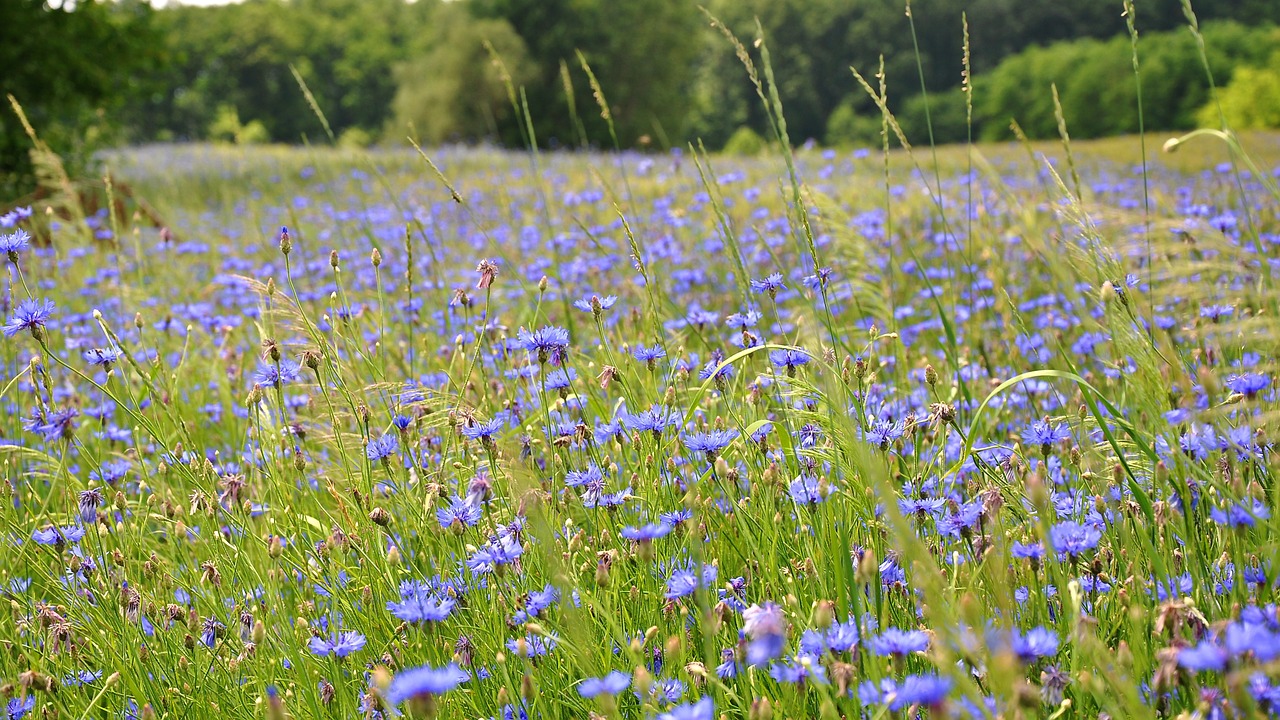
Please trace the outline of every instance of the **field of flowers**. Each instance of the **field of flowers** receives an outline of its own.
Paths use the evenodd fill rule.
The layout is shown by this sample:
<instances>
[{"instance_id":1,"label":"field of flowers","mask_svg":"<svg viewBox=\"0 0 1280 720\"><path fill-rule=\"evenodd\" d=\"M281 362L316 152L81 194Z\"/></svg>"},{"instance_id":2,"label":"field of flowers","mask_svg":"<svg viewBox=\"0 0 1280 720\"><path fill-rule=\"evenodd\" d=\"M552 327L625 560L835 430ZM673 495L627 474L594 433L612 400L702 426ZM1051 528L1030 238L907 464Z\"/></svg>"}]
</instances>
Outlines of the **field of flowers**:
<instances>
[{"instance_id":1,"label":"field of flowers","mask_svg":"<svg viewBox=\"0 0 1280 720\"><path fill-rule=\"evenodd\" d=\"M1280 139L1256 138L1259 162L1217 162L1207 138L1141 165L1136 139L1067 154L1017 145L910 155L812 150L747 159L692 154L530 154L479 149L355 154L316 149L140 148L112 158L112 169L169 224L160 230L100 211L85 218L35 207L0 217L5 276L0 364L0 530L0 683L8 718L533 718L1218 717L1280 715L1280 532L1272 446L1277 420L1280 206L1271 167Z\"/></svg>"}]
</instances>

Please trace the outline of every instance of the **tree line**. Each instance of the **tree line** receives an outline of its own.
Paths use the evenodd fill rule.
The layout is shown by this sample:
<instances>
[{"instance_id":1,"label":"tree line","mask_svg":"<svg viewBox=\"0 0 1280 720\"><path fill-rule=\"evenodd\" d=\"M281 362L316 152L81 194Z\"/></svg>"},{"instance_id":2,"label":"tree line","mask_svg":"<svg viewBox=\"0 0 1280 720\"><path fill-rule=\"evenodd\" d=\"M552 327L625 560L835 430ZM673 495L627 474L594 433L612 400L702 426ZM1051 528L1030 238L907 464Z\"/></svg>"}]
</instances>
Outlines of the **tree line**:
<instances>
[{"instance_id":1,"label":"tree line","mask_svg":"<svg viewBox=\"0 0 1280 720\"><path fill-rule=\"evenodd\" d=\"M1056 83L1073 136L1089 137L1137 130L1136 93L1123 1L913 0L858 0L253 0L225 6L152 8L145 0L82 0L55 8L41 0L9 0L0 6L0 84L21 102L38 130L57 148L84 156L101 143L212 140L365 143L415 138L424 143L490 141L513 146L669 147L699 139L714 150L747 133L767 134L767 119L738 51L711 23L712 16L743 41L742 51L759 68L758 34L765 38L792 137L845 146L875 142L880 126L879 109L855 81L850 67L871 79L883 59L889 105L914 141L927 140L926 114L939 141L963 140L971 131L961 83L966 22L973 78L973 133L977 138L1006 138L1013 119L1033 138L1056 134L1050 85ZM1208 99L1209 82L1181 0L1135 0L1147 129L1188 128ZM1250 89L1236 89L1234 102L1251 122L1265 124L1272 115L1253 108L1280 81L1273 72L1280 4L1267 0L1198 0L1194 5L1216 81L1229 96L1235 68L1245 68ZM26 134L7 108L0 115L0 174L21 176Z\"/></svg>"}]
</instances>

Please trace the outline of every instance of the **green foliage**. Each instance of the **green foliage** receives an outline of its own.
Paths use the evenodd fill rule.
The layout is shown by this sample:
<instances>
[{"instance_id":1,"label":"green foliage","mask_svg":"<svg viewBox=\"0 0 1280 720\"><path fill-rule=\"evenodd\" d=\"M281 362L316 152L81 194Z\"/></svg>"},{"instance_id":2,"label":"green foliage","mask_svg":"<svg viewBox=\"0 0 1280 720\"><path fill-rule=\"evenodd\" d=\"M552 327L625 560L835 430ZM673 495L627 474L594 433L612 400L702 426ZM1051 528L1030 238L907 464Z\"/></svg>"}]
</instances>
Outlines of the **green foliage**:
<instances>
[{"instance_id":1,"label":"green foliage","mask_svg":"<svg viewBox=\"0 0 1280 720\"><path fill-rule=\"evenodd\" d=\"M757 156L764 152L768 146L765 140L757 133L749 127L743 126L737 129L725 144L723 152L730 155Z\"/></svg>"},{"instance_id":2,"label":"green foliage","mask_svg":"<svg viewBox=\"0 0 1280 720\"><path fill-rule=\"evenodd\" d=\"M1129 38L1117 37L1108 41L1082 40L1029 49L1007 59L992 72L975 78L975 102L983 125L981 134L986 140L1010 139L1009 121L1015 119L1030 138L1045 138L1057 136L1051 88L1056 83L1070 132L1077 137L1094 137L1138 131L1137 101ZM1139 46L1146 127L1150 129L1184 129L1197 125L1197 112L1208 99L1209 84L1193 35L1186 30L1142 35ZM1261 65L1280 44L1280 32L1271 27L1250 28L1236 23L1219 23L1203 27L1209 63L1218 83L1226 82L1238 65Z\"/></svg>"},{"instance_id":3,"label":"green foliage","mask_svg":"<svg viewBox=\"0 0 1280 720\"><path fill-rule=\"evenodd\" d=\"M407 133L431 144L455 140L475 140L496 135L498 123L510 115L512 110L502 68L507 68L513 86L524 85L537 71L528 59L525 44L506 21L499 19L475 19L462 7L450 4L439 6L432 15L429 35L420 54L399 65L395 72L397 90L393 104L394 118L387 132L389 137L402 139ZM489 47L502 65L491 55Z\"/></svg>"},{"instance_id":4,"label":"green foliage","mask_svg":"<svg viewBox=\"0 0 1280 720\"><path fill-rule=\"evenodd\" d=\"M147 4L133 0L118 2L83 0L74 4L75 11L49 8L42 0L6 0L0 3L0 132L0 196L11 196L31 190L34 180L28 152L32 144L3 95L14 95L44 142L61 155L69 169L77 173L88 168L96 150L120 137L119 108L133 96L146 90L145 71L161 62L165 53L154 28L154 13Z\"/></svg>"},{"instance_id":5,"label":"green foliage","mask_svg":"<svg viewBox=\"0 0 1280 720\"><path fill-rule=\"evenodd\" d=\"M839 104L829 117L824 137L826 144L837 147L859 147L873 145L877 146L881 143L882 119L880 114L860 113L854 109L854 104L850 99Z\"/></svg>"},{"instance_id":6,"label":"green foliage","mask_svg":"<svg viewBox=\"0 0 1280 720\"><path fill-rule=\"evenodd\" d=\"M1220 125L1224 116L1228 126L1235 130L1252 129L1280 128L1280 69L1280 53L1275 53L1268 67L1242 67L1237 69L1230 83L1220 91L1217 103L1211 101L1201 108L1197 115L1199 125L1206 127L1216 127Z\"/></svg>"}]
</instances>

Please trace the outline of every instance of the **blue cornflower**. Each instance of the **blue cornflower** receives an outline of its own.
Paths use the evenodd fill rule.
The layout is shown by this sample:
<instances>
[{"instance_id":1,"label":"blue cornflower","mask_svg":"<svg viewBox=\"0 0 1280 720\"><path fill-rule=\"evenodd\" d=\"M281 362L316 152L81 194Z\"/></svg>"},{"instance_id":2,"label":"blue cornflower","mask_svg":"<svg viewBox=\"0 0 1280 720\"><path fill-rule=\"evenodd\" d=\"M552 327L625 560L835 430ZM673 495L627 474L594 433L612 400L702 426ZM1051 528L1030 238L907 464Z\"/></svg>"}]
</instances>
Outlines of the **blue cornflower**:
<instances>
[{"instance_id":1,"label":"blue cornflower","mask_svg":"<svg viewBox=\"0 0 1280 720\"><path fill-rule=\"evenodd\" d=\"M676 567L667 581L667 589L664 595L665 599L678 599L692 594L700 584L704 588L709 586L715 582L718 575L718 568L713 565L701 565L701 579L694 564L690 562Z\"/></svg>"},{"instance_id":2,"label":"blue cornflower","mask_svg":"<svg viewBox=\"0 0 1280 720\"><path fill-rule=\"evenodd\" d=\"M908 675L897 688L896 695L890 702L890 710L897 711L914 706L936 708L944 702L951 687L951 680L935 675Z\"/></svg>"},{"instance_id":3,"label":"blue cornflower","mask_svg":"<svg viewBox=\"0 0 1280 720\"><path fill-rule=\"evenodd\" d=\"M1059 641L1057 635L1053 631L1043 627L1035 627L1024 635L1015 629L1012 634L1011 643L1011 650L1025 663L1033 663L1042 657L1051 657L1057 653L1059 648Z\"/></svg>"},{"instance_id":4,"label":"blue cornflower","mask_svg":"<svg viewBox=\"0 0 1280 720\"><path fill-rule=\"evenodd\" d=\"M297 362L283 358L279 363L266 363L255 374L255 386L277 388L284 384L297 380L300 372L300 366Z\"/></svg>"},{"instance_id":5,"label":"blue cornflower","mask_svg":"<svg viewBox=\"0 0 1280 720\"><path fill-rule=\"evenodd\" d=\"M870 640L870 647L876 655L885 656L885 655L902 656L926 650L929 644L929 636L922 631L888 628L880 635Z\"/></svg>"},{"instance_id":6,"label":"blue cornflower","mask_svg":"<svg viewBox=\"0 0 1280 720\"><path fill-rule=\"evenodd\" d=\"M772 663L769 668L770 675L776 682L800 685L810 684L823 685L829 684L825 667L815 661L807 664L791 661L783 663Z\"/></svg>"},{"instance_id":7,"label":"blue cornflower","mask_svg":"<svg viewBox=\"0 0 1280 720\"><path fill-rule=\"evenodd\" d=\"M1204 640L1198 646L1180 649L1177 654L1177 661L1179 666L1194 672L1208 671L1219 672L1225 669L1228 657L1226 651L1209 640Z\"/></svg>"},{"instance_id":8,"label":"blue cornflower","mask_svg":"<svg viewBox=\"0 0 1280 720\"><path fill-rule=\"evenodd\" d=\"M451 500L449 506L437 509L436 517L441 526L446 529L454 528L456 533L466 527L471 527L478 524L482 515L481 509L467 498L454 496Z\"/></svg>"},{"instance_id":9,"label":"blue cornflower","mask_svg":"<svg viewBox=\"0 0 1280 720\"><path fill-rule=\"evenodd\" d=\"M83 357L92 365L99 366L109 370L113 364L117 362L122 355L122 351L117 348L94 348L83 353Z\"/></svg>"},{"instance_id":10,"label":"blue cornflower","mask_svg":"<svg viewBox=\"0 0 1280 720\"><path fill-rule=\"evenodd\" d=\"M23 421L24 426L27 430L40 434L46 442L53 442L59 439L69 439L73 436L75 427L74 419L79 415L79 410L73 407L51 409L43 419L37 415Z\"/></svg>"},{"instance_id":11,"label":"blue cornflower","mask_svg":"<svg viewBox=\"0 0 1280 720\"><path fill-rule=\"evenodd\" d=\"M799 505L815 505L823 501L832 491L829 485L826 485L816 477L803 472L789 483L788 492L795 503Z\"/></svg>"},{"instance_id":12,"label":"blue cornflower","mask_svg":"<svg viewBox=\"0 0 1280 720\"><path fill-rule=\"evenodd\" d=\"M387 461L389 457L397 452L399 445L395 434L387 433L374 440L369 442L366 448L366 456L372 462Z\"/></svg>"},{"instance_id":13,"label":"blue cornflower","mask_svg":"<svg viewBox=\"0 0 1280 720\"><path fill-rule=\"evenodd\" d=\"M1026 427L1023 432L1023 439L1026 444L1040 447L1042 454L1047 455L1052 451L1052 445L1060 441L1071 438L1070 430L1061 424L1056 426L1047 419L1037 421Z\"/></svg>"},{"instance_id":14,"label":"blue cornflower","mask_svg":"<svg viewBox=\"0 0 1280 720\"><path fill-rule=\"evenodd\" d=\"M1257 373L1248 373L1231 376L1226 382L1226 386L1232 391L1243 395L1251 399L1270 386L1271 380L1268 375Z\"/></svg>"},{"instance_id":15,"label":"blue cornflower","mask_svg":"<svg viewBox=\"0 0 1280 720\"><path fill-rule=\"evenodd\" d=\"M388 601L385 608L395 617L408 623L435 622L442 622L450 615L456 605L456 600L441 596L432 588L421 583L409 583L401 588L402 598L400 602Z\"/></svg>"},{"instance_id":16,"label":"blue cornflower","mask_svg":"<svg viewBox=\"0 0 1280 720\"><path fill-rule=\"evenodd\" d=\"M725 383L723 382L731 378L735 372L733 366L729 364L722 365L723 361L723 357L712 357L703 365L698 374L699 379L704 381L710 379L716 381L718 388L723 389Z\"/></svg>"},{"instance_id":17,"label":"blue cornflower","mask_svg":"<svg viewBox=\"0 0 1280 720\"><path fill-rule=\"evenodd\" d=\"M620 533L623 538L637 542L643 543L648 542L664 537L670 533L672 529L671 526L664 522L652 523L640 526L625 526Z\"/></svg>"},{"instance_id":18,"label":"blue cornflower","mask_svg":"<svg viewBox=\"0 0 1280 720\"><path fill-rule=\"evenodd\" d=\"M460 430L462 434L466 437L486 445L492 442L493 436L500 432L505 423L500 418L495 418L487 421L479 421L470 425L462 426Z\"/></svg>"},{"instance_id":19,"label":"blue cornflower","mask_svg":"<svg viewBox=\"0 0 1280 720\"><path fill-rule=\"evenodd\" d=\"M805 286L815 290L825 287L831 279L833 273L833 269L829 267L821 267L816 270L814 274L803 277L801 281Z\"/></svg>"},{"instance_id":20,"label":"blue cornflower","mask_svg":"<svg viewBox=\"0 0 1280 720\"><path fill-rule=\"evenodd\" d=\"M598 318L604 310L612 308L618 301L618 297L610 295L603 297L595 295L576 300L573 304L573 306L585 312L591 312L594 316Z\"/></svg>"},{"instance_id":21,"label":"blue cornflower","mask_svg":"<svg viewBox=\"0 0 1280 720\"><path fill-rule=\"evenodd\" d=\"M61 546L78 543L85 536L85 529L77 525L70 525L61 527L51 526L33 531L32 539L36 544L43 545Z\"/></svg>"},{"instance_id":22,"label":"blue cornflower","mask_svg":"<svg viewBox=\"0 0 1280 720\"><path fill-rule=\"evenodd\" d=\"M24 229L17 229L11 233L5 234L0 234L0 253L4 253L10 262L16 264L18 259L18 253L28 248L30 243L30 236Z\"/></svg>"},{"instance_id":23,"label":"blue cornflower","mask_svg":"<svg viewBox=\"0 0 1280 720\"><path fill-rule=\"evenodd\" d=\"M116 484L127 474L131 467L130 462L125 459L113 461L105 461L100 465L99 469L91 471L89 475L90 479L110 485Z\"/></svg>"},{"instance_id":24,"label":"blue cornflower","mask_svg":"<svg viewBox=\"0 0 1280 720\"><path fill-rule=\"evenodd\" d=\"M647 410L635 414L625 413L618 418L626 428L634 432L650 432L659 437L666 428L679 425L681 421L681 415L678 411L667 408L665 405L655 404Z\"/></svg>"},{"instance_id":25,"label":"blue cornflower","mask_svg":"<svg viewBox=\"0 0 1280 720\"><path fill-rule=\"evenodd\" d=\"M905 433L905 421L895 421L876 419L871 422L870 429L866 431L865 437L868 442L882 450L887 450L891 444L902 437Z\"/></svg>"},{"instance_id":26,"label":"blue cornflower","mask_svg":"<svg viewBox=\"0 0 1280 720\"><path fill-rule=\"evenodd\" d=\"M36 339L42 339L46 323L56 308L55 304L49 300L37 300L32 297L21 301L14 310L14 314L2 328L3 334L7 337L12 337L24 330L29 330Z\"/></svg>"},{"instance_id":27,"label":"blue cornflower","mask_svg":"<svg viewBox=\"0 0 1280 720\"><path fill-rule=\"evenodd\" d=\"M552 326L548 326L531 332L522 328L517 335L517 347L535 354L540 365L551 361L558 364L563 361L569 345L570 339L568 331L562 328Z\"/></svg>"},{"instance_id":28,"label":"blue cornflower","mask_svg":"<svg viewBox=\"0 0 1280 720\"><path fill-rule=\"evenodd\" d=\"M683 434L682 438L685 445L690 451L704 453L708 462L714 462L715 458L738 436L738 431L734 429L726 429L722 430L713 430L703 433Z\"/></svg>"},{"instance_id":29,"label":"blue cornflower","mask_svg":"<svg viewBox=\"0 0 1280 720\"><path fill-rule=\"evenodd\" d=\"M656 345L649 347L639 345L632 349L632 356L637 360L645 363L650 370L656 369L657 363L661 358L666 357L666 350L660 345Z\"/></svg>"},{"instance_id":30,"label":"blue cornflower","mask_svg":"<svg viewBox=\"0 0 1280 720\"><path fill-rule=\"evenodd\" d=\"M1050 541L1055 551L1061 554L1070 555L1073 559L1079 555L1096 547L1101 539L1101 532L1093 526L1080 524L1073 521L1064 521L1053 526L1050 530Z\"/></svg>"},{"instance_id":31,"label":"blue cornflower","mask_svg":"<svg viewBox=\"0 0 1280 720\"><path fill-rule=\"evenodd\" d=\"M396 414L392 420L392 424L398 431L405 432L413 422L411 418L402 414Z\"/></svg>"},{"instance_id":32,"label":"blue cornflower","mask_svg":"<svg viewBox=\"0 0 1280 720\"><path fill-rule=\"evenodd\" d=\"M423 666L403 671L394 677L387 691L387 700L393 706L412 699L430 700L433 696L445 693L470 679L470 675L454 663L442 668Z\"/></svg>"},{"instance_id":33,"label":"blue cornflower","mask_svg":"<svg viewBox=\"0 0 1280 720\"><path fill-rule=\"evenodd\" d=\"M744 625L743 629L750 640L747 649L747 662L751 665L759 666L781 655L784 649L786 640L787 624L781 607L771 602L766 602L762 605L753 604L743 611Z\"/></svg>"},{"instance_id":34,"label":"blue cornflower","mask_svg":"<svg viewBox=\"0 0 1280 720\"><path fill-rule=\"evenodd\" d=\"M1270 518L1270 512L1267 506L1260 500L1255 499L1250 503L1238 502L1230 504L1227 508L1223 509L1214 507L1209 512L1211 519L1218 524L1230 527L1252 527L1257 520L1264 520Z\"/></svg>"},{"instance_id":35,"label":"blue cornflower","mask_svg":"<svg viewBox=\"0 0 1280 720\"><path fill-rule=\"evenodd\" d=\"M783 277L780 273L773 273L763 279L752 279L749 284L752 291L757 294L761 294L768 293L771 297L776 296L778 291L785 288Z\"/></svg>"},{"instance_id":36,"label":"blue cornflower","mask_svg":"<svg viewBox=\"0 0 1280 720\"><path fill-rule=\"evenodd\" d=\"M35 698L33 694L29 694L25 698L15 697L9 699L5 707L6 717L7 720L21 720L30 712L34 709L35 703Z\"/></svg>"},{"instance_id":37,"label":"blue cornflower","mask_svg":"<svg viewBox=\"0 0 1280 720\"><path fill-rule=\"evenodd\" d=\"M796 368L807 364L810 360L809 355L803 351L795 349L789 349L775 350L770 352L770 359L772 364L779 369L784 369L789 376L794 376Z\"/></svg>"},{"instance_id":38,"label":"blue cornflower","mask_svg":"<svg viewBox=\"0 0 1280 720\"><path fill-rule=\"evenodd\" d=\"M711 697L707 696L692 704L681 704L658 716L658 720L714 720L714 702Z\"/></svg>"},{"instance_id":39,"label":"blue cornflower","mask_svg":"<svg viewBox=\"0 0 1280 720\"><path fill-rule=\"evenodd\" d=\"M331 654L339 658L343 658L363 648L367 642L365 636L355 631L345 631L334 635L330 638L312 637L309 643L309 648L313 654L323 657Z\"/></svg>"},{"instance_id":40,"label":"blue cornflower","mask_svg":"<svg viewBox=\"0 0 1280 720\"><path fill-rule=\"evenodd\" d=\"M631 679L628 674L615 670L601 678L586 678L578 687L578 692L582 697L590 699L602 694L609 695L616 695L626 690L630 685Z\"/></svg>"}]
</instances>

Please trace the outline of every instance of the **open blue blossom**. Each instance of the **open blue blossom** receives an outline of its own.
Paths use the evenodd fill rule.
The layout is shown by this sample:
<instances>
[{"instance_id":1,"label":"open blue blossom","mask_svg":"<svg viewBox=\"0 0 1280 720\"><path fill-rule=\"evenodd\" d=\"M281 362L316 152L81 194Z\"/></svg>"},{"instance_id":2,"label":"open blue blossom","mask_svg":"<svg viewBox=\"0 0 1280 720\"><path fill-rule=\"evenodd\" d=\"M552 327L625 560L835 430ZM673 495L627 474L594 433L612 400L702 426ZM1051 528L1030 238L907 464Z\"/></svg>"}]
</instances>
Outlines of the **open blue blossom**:
<instances>
[{"instance_id":1,"label":"open blue blossom","mask_svg":"<svg viewBox=\"0 0 1280 720\"><path fill-rule=\"evenodd\" d=\"M481 509L466 498L454 496L450 501L449 506L436 509L436 519L442 527L447 529L453 527L461 528L474 526L478 524L482 516Z\"/></svg>"},{"instance_id":2,"label":"open blue blossom","mask_svg":"<svg viewBox=\"0 0 1280 720\"><path fill-rule=\"evenodd\" d=\"M1258 520L1267 520L1270 516L1269 508L1260 500L1255 499L1247 505L1242 502L1231 503L1226 509L1214 507L1209 510L1210 518L1216 523L1230 527L1253 527Z\"/></svg>"},{"instance_id":3,"label":"open blue blossom","mask_svg":"<svg viewBox=\"0 0 1280 720\"><path fill-rule=\"evenodd\" d=\"M614 670L604 677L598 678L587 678L579 684L578 691L581 696L588 699L603 695L616 695L626 690L630 685L631 679L630 675Z\"/></svg>"},{"instance_id":4,"label":"open blue blossom","mask_svg":"<svg viewBox=\"0 0 1280 720\"><path fill-rule=\"evenodd\" d=\"M658 437L667 428L677 426L681 423L681 415L678 411L670 409L663 405L655 404L647 410L634 414L625 414L620 417L622 424L628 429L634 432L649 432Z\"/></svg>"},{"instance_id":5,"label":"open blue blossom","mask_svg":"<svg viewBox=\"0 0 1280 720\"><path fill-rule=\"evenodd\" d=\"M1270 377L1264 374L1256 373L1247 373L1232 376L1224 383L1232 392L1239 393L1250 399L1254 398L1261 392L1269 387L1271 383Z\"/></svg>"},{"instance_id":6,"label":"open blue blossom","mask_svg":"<svg viewBox=\"0 0 1280 720\"><path fill-rule=\"evenodd\" d=\"M569 345L570 339L568 331L562 328L551 326L547 326L531 332L522 328L517 335L517 347L534 354L541 365L549 361L557 364L563 361Z\"/></svg>"},{"instance_id":7,"label":"open blue blossom","mask_svg":"<svg viewBox=\"0 0 1280 720\"><path fill-rule=\"evenodd\" d=\"M407 700L444 694L470 679L470 675L455 664L451 664L442 668L423 666L405 670L395 675L387 691L387 701L393 706L401 704Z\"/></svg>"},{"instance_id":8,"label":"open blue blossom","mask_svg":"<svg viewBox=\"0 0 1280 720\"><path fill-rule=\"evenodd\" d=\"M1179 666L1194 672L1210 671L1220 672L1225 669L1228 657L1226 651L1209 640L1204 640L1197 646L1180 649L1177 654L1177 661Z\"/></svg>"},{"instance_id":9,"label":"open blue blossom","mask_svg":"<svg viewBox=\"0 0 1280 720\"><path fill-rule=\"evenodd\" d=\"M1043 627L1036 627L1024 634L1017 630L1013 631L1011 639L1011 649L1018 658L1026 663L1033 663L1041 658L1054 656L1060 647L1057 635L1053 631Z\"/></svg>"},{"instance_id":10,"label":"open blue blossom","mask_svg":"<svg viewBox=\"0 0 1280 720\"><path fill-rule=\"evenodd\" d=\"M770 360L773 365L779 369L783 369L790 375L794 375L796 368L809 364L810 359L809 355L803 351L787 348L788 349L775 350L770 352Z\"/></svg>"},{"instance_id":11,"label":"open blue blossom","mask_svg":"<svg viewBox=\"0 0 1280 720\"><path fill-rule=\"evenodd\" d=\"M386 602L386 608L392 615L401 620L410 623L441 622L448 618L456 606L456 600L443 596L438 589L419 583L407 583L401 590L402 599L398 602L390 601Z\"/></svg>"},{"instance_id":12,"label":"open blue blossom","mask_svg":"<svg viewBox=\"0 0 1280 720\"><path fill-rule=\"evenodd\" d=\"M309 648L313 654L323 657L331 654L339 658L344 658L353 653L358 651L364 647L366 643L365 636L355 631L345 631L334 635L329 638L313 637L309 643Z\"/></svg>"},{"instance_id":13,"label":"open blue blossom","mask_svg":"<svg viewBox=\"0 0 1280 720\"><path fill-rule=\"evenodd\" d=\"M714 702L711 697L707 696L692 704L681 704L658 716L658 720L714 720Z\"/></svg>"},{"instance_id":14,"label":"open blue blossom","mask_svg":"<svg viewBox=\"0 0 1280 720\"><path fill-rule=\"evenodd\" d=\"M610 309L617 303L618 297L611 295L602 297L595 295L575 300L573 305L580 310L598 315L604 310Z\"/></svg>"},{"instance_id":15,"label":"open blue blossom","mask_svg":"<svg viewBox=\"0 0 1280 720\"><path fill-rule=\"evenodd\" d=\"M122 351L117 348L95 348L83 353L83 356L91 365L98 366L108 369L119 360L122 355Z\"/></svg>"},{"instance_id":16,"label":"open blue blossom","mask_svg":"<svg viewBox=\"0 0 1280 720\"><path fill-rule=\"evenodd\" d=\"M20 228L8 233L0 233L0 253L4 253L9 261L15 263L17 262L18 254L29 247L31 236L24 230Z\"/></svg>"},{"instance_id":17,"label":"open blue blossom","mask_svg":"<svg viewBox=\"0 0 1280 720\"><path fill-rule=\"evenodd\" d=\"M56 309L56 305L51 300L37 300L33 298L28 298L21 301L14 310L13 315L3 327L2 332L7 337L12 337L25 330L30 330L35 337L41 338L46 324Z\"/></svg>"},{"instance_id":18,"label":"open blue blossom","mask_svg":"<svg viewBox=\"0 0 1280 720\"><path fill-rule=\"evenodd\" d=\"M896 628L888 628L878 636L871 639L869 645L874 653L881 656L902 656L926 650L929 645L929 638L927 634L921 631L913 630L904 630Z\"/></svg>"},{"instance_id":19,"label":"open blue blossom","mask_svg":"<svg viewBox=\"0 0 1280 720\"><path fill-rule=\"evenodd\" d=\"M1066 426L1053 424L1047 419L1033 422L1025 428L1022 435L1024 443L1031 446L1038 446L1043 454L1047 455L1052 451L1052 447L1055 443L1071 438L1071 433Z\"/></svg>"},{"instance_id":20,"label":"open blue blossom","mask_svg":"<svg viewBox=\"0 0 1280 720\"><path fill-rule=\"evenodd\" d=\"M667 589L664 595L667 599L676 599L690 595L698 588L699 584L703 587L709 587L715 582L718 575L718 568L713 565L702 565L700 574L693 563L689 562L674 569L667 582Z\"/></svg>"},{"instance_id":21,"label":"open blue blossom","mask_svg":"<svg viewBox=\"0 0 1280 720\"><path fill-rule=\"evenodd\" d=\"M625 538L637 542L650 542L654 540L665 536L671 532L671 526L665 523L651 523L640 526L625 526L619 534Z\"/></svg>"},{"instance_id":22,"label":"open blue blossom","mask_svg":"<svg viewBox=\"0 0 1280 720\"><path fill-rule=\"evenodd\" d=\"M698 433L687 433L682 435L682 439L686 447L692 452L705 454L707 461L712 462L738 435L738 430L731 429L715 430Z\"/></svg>"},{"instance_id":23,"label":"open blue blossom","mask_svg":"<svg viewBox=\"0 0 1280 720\"><path fill-rule=\"evenodd\" d=\"M277 388L283 385L297 380L300 373L300 364L288 359L283 359L278 363L265 363L255 374L255 385L259 387L268 387Z\"/></svg>"},{"instance_id":24,"label":"open blue blossom","mask_svg":"<svg viewBox=\"0 0 1280 720\"><path fill-rule=\"evenodd\" d=\"M395 435L391 433L387 433L369 442L366 448L366 457L372 462L378 462L385 461L397 452L399 448L399 444Z\"/></svg>"},{"instance_id":25,"label":"open blue blossom","mask_svg":"<svg viewBox=\"0 0 1280 720\"><path fill-rule=\"evenodd\" d=\"M1062 555L1068 555L1073 558L1095 548L1101 539L1101 531L1090 525L1084 525L1071 521L1063 521L1050 528L1050 541L1055 551Z\"/></svg>"},{"instance_id":26,"label":"open blue blossom","mask_svg":"<svg viewBox=\"0 0 1280 720\"><path fill-rule=\"evenodd\" d=\"M778 291L785 288L783 277L780 273L773 273L762 279L752 279L749 284L752 291L757 294L763 294L767 293L774 297Z\"/></svg>"},{"instance_id":27,"label":"open blue blossom","mask_svg":"<svg viewBox=\"0 0 1280 720\"><path fill-rule=\"evenodd\" d=\"M478 421L473 424L470 424L461 426L460 431L464 436L472 440L486 444L490 443L495 435L500 432L505 423L499 418L494 418L487 421Z\"/></svg>"}]
</instances>

